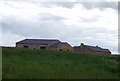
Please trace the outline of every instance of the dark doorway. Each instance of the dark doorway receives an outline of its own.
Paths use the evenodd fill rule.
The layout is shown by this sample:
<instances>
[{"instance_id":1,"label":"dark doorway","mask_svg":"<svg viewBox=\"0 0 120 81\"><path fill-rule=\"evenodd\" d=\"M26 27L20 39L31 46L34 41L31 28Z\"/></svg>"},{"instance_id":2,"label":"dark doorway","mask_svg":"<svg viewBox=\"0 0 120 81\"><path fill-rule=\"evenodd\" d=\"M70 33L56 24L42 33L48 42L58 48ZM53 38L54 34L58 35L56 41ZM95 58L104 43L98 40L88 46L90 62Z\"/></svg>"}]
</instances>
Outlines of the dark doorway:
<instances>
[{"instance_id":1,"label":"dark doorway","mask_svg":"<svg viewBox=\"0 0 120 81\"><path fill-rule=\"evenodd\" d=\"M62 51L62 49L59 50Z\"/></svg>"},{"instance_id":2,"label":"dark doorway","mask_svg":"<svg viewBox=\"0 0 120 81\"><path fill-rule=\"evenodd\" d=\"M26 45L24 45L23 48L28 48L28 46Z\"/></svg>"},{"instance_id":3,"label":"dark doorway","mask_svg":"<svg viewBox=\"0 0 120 81\"><path fill-rule=\"evenodd\" d=\"M46 50L46 47L45 46L41 46L40 49L42 50Z\"/></svg>"}]
</instances>

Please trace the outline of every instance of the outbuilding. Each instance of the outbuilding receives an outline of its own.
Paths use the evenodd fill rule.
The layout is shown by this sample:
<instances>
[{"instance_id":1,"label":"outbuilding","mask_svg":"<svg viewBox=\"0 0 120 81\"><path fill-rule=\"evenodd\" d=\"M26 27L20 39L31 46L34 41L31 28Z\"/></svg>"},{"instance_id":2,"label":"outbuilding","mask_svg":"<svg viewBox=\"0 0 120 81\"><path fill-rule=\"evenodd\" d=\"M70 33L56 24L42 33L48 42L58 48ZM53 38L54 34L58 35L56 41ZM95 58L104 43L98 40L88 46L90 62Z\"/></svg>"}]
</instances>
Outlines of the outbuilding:
<instances>
[{"instance_id":1,"label":"outbuilding","mask_svg":"<svg viewBox=\"0 0 120 81\"><path fill-rule=\"evenodd\" d=\"M25 48L35 49L46 50L54 50L67 51L74 51L74 49L70 46L71 45L66 42L62 42L56 39L25 39L23 40L22 40L18 42L16 42L16 47Z\"/></svg>"},{"instance_id":2,"label":"outbuilding","mask_svg":"<svg viewBox=\"0 0 120 81\"><path fill-rule=\"evenodd\" d=\"M74 49L75 52L85 53L90 54L111 54L111 53L109 49L104 49L98 46L96 46L84 45L82 42L80 46L75 46Z\"/></svg>"}]
</instances>

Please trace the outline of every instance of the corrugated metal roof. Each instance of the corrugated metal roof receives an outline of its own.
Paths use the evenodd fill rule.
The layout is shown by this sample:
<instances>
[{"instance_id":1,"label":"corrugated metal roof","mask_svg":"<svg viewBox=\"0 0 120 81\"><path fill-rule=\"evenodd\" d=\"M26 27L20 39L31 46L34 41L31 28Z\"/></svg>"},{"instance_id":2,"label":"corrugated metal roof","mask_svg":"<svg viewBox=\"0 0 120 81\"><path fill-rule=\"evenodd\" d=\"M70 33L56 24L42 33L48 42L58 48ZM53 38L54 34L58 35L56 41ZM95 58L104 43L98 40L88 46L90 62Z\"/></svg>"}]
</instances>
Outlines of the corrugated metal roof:
<instances>
[{"instance_id":1,"label":"corrugated metal roof","mask_svg":"<svg viewBox=\"0 0 120 81\"><path fill-rule=\"evenodd\" d=\"M64 44L66 44L66 42L60 42L56 44L55 44L49 47L55 48L60 46Z\"/></svg>"},{"instance_id":2,"label":"corrugated metal roof","mask_svg":"<svg viewBox=\"0 0 120 81\"><path fill-rule=\"evenodd\" d=\"M84 45L84 46L96 51L103 52L111 52L108 50L104 50L103 48L94 46Z\"/></svg>"},{"instance_id":3,"label":"corrugated metal roof","mask_svg":"<svg viewBox=\"0 0 120 81\"><path fill-rule=\"evenodd\" d=\"M19 44L49 44L55 41L59 41L60 40L56 40L46 39L27 39L17 42Z\"/></svg>"}]
</instances>

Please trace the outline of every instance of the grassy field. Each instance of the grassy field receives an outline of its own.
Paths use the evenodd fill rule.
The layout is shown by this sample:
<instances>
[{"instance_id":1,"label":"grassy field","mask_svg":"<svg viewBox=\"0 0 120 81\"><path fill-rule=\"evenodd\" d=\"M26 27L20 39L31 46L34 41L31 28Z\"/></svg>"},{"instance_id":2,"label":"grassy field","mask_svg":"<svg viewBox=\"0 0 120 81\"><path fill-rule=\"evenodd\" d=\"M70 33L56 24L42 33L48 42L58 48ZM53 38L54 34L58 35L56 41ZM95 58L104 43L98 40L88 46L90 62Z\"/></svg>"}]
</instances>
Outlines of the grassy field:
<instances>
[{"instance_id":1,"label":"grassy field","mask_svg":"<svg viewBox=\"0 0 120 81\"><path fill-rule=\"evenodd\" d=\"M118 65L119 59L118 61L118 56L104 55L95 55L83 54L67 52L56 51L46 50L34 50L30 49L14 48L9 48L5 47L3 48L2 49L2 67L3 71L2 76L3 79L118 79Z\"/></svg>"}]
</instances>

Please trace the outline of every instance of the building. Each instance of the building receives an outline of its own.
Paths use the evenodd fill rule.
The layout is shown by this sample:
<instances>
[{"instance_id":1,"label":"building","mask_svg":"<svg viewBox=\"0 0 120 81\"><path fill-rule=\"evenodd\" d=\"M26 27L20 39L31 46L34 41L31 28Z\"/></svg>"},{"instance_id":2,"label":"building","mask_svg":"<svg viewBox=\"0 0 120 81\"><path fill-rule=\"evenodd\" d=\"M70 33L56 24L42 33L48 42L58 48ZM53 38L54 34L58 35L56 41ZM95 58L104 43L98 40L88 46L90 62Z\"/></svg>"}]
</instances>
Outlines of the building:
<instances>
[{"instance_id":1,"label":"building","mask_svg":"<svg viewBox=\"0 0 120 81\"><path fill-rule=\"evenodd\" d=\"M108 49L104 49L100 47L96 46L84 45L82 42L80 46L77 46L73 47L75 52L85 53L90 54L111 54L110 50Z\"/></svg>"},{"instance_id":2,"label":"building","mask_svg":"<svg viewBox=\"0 0 120 81\"><path fill-rule=\"evenodd\" d=\"M16 47L25 48L35 49L46 50L52 50L67 51L72 51L80 53L95 54L111 54L110 50L108 49L104 49L100 47L96 46L84 45L82 42L80 46L77 46L71 47L71 45L66 42L62 42L58 40L48 39L25 39L23 40L22 40L18 42L16 42Z\"/></svg>"},{"instance_id":3,"label":"building","mask_svg":"<svg viewBox=\"0 0 120 81\"><path fill-rule=\"evenodd\" d=\"M74 50L68 43L59 41L60 40L43 39L27 39L17 42L16 43L16 47L25 48L35 49L46 50L54 50L67 51L74 51Z\"/></svg>"},{"instance_id":4,"label":"building","mask_svg":"<svg viewBox=\"0 0 120 81\"><path fill-rule=\"evenodd\" d=\"M51 50L55 50L66 51L74 51L74 49L66 42L61 42L57 43L51 46L50 47Z\"/></svg>"}]
</instances>

